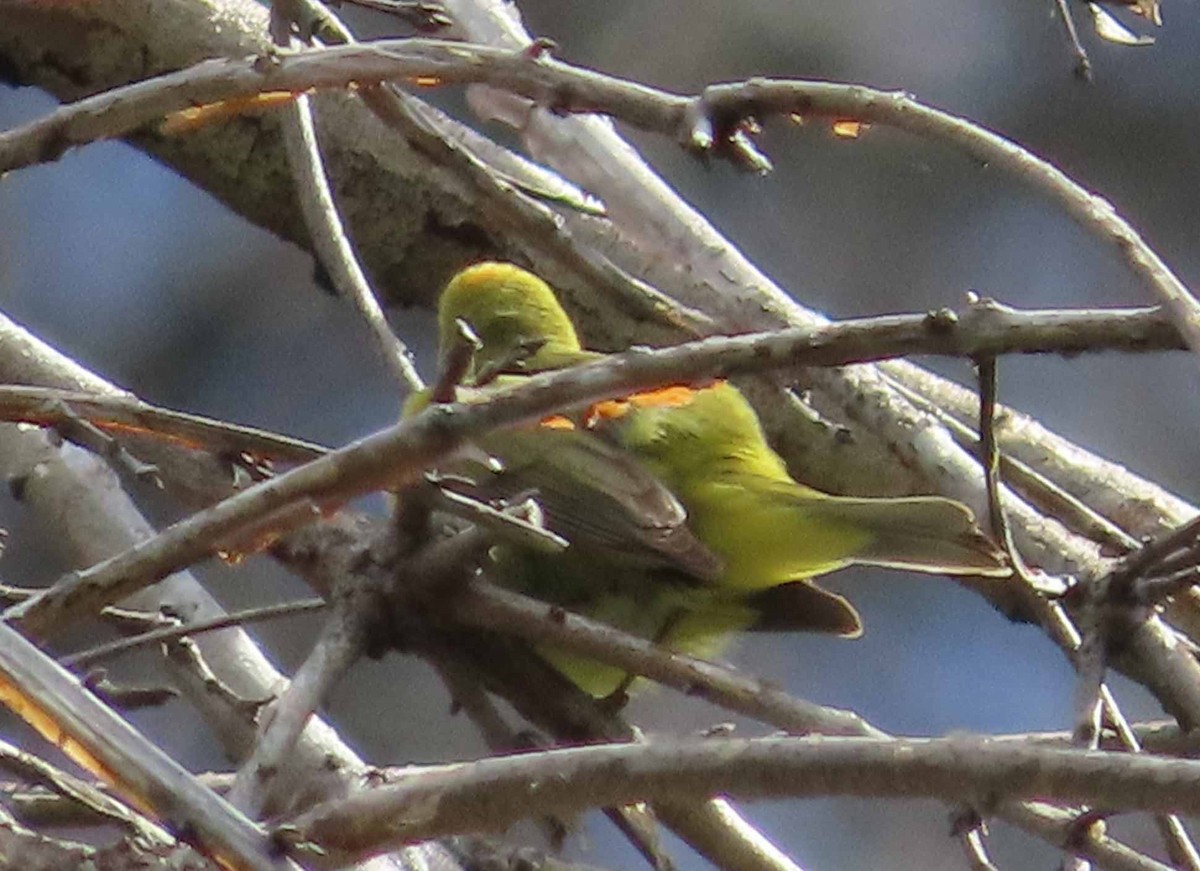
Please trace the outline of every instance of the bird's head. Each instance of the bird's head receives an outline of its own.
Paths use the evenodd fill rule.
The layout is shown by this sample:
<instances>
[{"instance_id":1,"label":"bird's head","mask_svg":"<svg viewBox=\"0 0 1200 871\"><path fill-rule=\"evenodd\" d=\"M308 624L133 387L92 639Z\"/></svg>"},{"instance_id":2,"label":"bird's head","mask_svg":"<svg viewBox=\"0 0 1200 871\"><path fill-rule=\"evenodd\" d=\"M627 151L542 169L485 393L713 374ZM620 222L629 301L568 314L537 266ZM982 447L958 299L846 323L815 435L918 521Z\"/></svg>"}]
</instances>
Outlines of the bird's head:
<instances>
[{"instance_id":1,"label":"bird's head","mask_svg":"<svg viewBox=\"0 0 1200 871\"><path fill-rule=\"evenodd\" d=\"M530 272L510 263L482 262L462 270L448 283L441 296L438 315L440 348L447 349L461 342L458 321L464 322L480 341L480 347L476 351L473 370L476 375L485 370L534 372L573 364L589 357L582 349L573 324L548 284Z\"/></svg>"}]
</instances>

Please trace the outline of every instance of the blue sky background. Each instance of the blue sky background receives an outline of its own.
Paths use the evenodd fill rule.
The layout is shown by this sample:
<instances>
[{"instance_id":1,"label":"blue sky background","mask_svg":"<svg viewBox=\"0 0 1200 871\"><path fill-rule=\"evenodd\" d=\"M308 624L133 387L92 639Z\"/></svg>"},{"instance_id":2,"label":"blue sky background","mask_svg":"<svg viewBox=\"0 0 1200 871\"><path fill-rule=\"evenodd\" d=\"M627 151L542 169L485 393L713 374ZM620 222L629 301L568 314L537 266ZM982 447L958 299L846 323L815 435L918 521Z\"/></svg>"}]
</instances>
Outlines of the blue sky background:
<instances>
[{"instance_id":1,"label":"blue sky background","mask_svg":"<svg viewBox=\"0 0 1200 871\"><path fill-rule=\"evenodd\" d=\"M1079 84L1052 3L1008 4L944 0L820 3L772 2L527 0L520 4L531 32L556 39L562 58L679 91L758 74L845 80L904 90L1020 141L1114 203L1190 286L1200 285L1200 87L1200 9L1195 0L1167 0L1157 46L1134 50L1097 42L1076 3L1096 71L1095 85ZM152 401L339 444L392 420L399 400L350 308L312 286L310 257L242 221L173 173L121 143L75 150L55 164L20 171L0 180L0 308L79 361ZM816 127L774 125L763 140L778 170L766 180L697 165L661 139L632 135L655 165L764 269L805 303L837 317L957 305L969 288L1023 306L1137 305L1152 301L1108 246L1086 235L1043 198L945 148L880 128L847 143ZM1060 655L1033 629L1011 624L972 595L943 580L863 570L830 581L859 605L869 631L857 642L801 637L747 639L732 658L814 701L854 709L884 729L910 734L1060 729L1070 726L1072 679ZM1002 397L1069 437L1197 500L1197 363L1181 354L1075 360L1007 359L1001 367ZM811 802L753 807L752 814L807 868L875 867L936 869L964 867L942 807L928 803ZM471 757L479 742L421 665L392 658L360 665L329 703L354 745L378 763ZM218 596L235 605L306 593L299 584L258 560L242 568L207 570ZM695 731L725 717L696 703L660 691L635 701L636 717L650 727ZM196 767L224 765L200 727L174 708L139 717ZM1001 867L1052 867L1052 853L999 826L992 841ZM52 109L48 96L27 90L0 90L0 127L7 128ZM308 619L262 630L285 665L301 658L317 624ZM574 847L588 860L632 867L638 862L597 823ZM20 559L39 553L15 534L6 580L49 581L58 569ZM394 312L398 329L428 363L430 319L421 312ZM1158 714L1143 692L1117 682L1132 715ZM363 16L363 33L399 32L387 22ZM966 380L966 365L940 361L938 371ZM8 505L4 514L21 530L19 511ZM681 849L685 869L704 866ZM1123 16L1136 30L1151 30L1142 20Z\"/></svg>"}]
</instances>

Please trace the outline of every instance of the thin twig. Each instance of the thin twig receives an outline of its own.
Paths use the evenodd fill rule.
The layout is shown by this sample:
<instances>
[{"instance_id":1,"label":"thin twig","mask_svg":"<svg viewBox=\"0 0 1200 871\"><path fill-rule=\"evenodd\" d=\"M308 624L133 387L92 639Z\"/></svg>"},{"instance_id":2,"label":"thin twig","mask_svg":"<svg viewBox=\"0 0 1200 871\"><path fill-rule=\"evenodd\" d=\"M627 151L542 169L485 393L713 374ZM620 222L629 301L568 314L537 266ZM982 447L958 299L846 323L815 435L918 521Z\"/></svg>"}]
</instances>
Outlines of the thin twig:
<instances>
[{"instance_id":1,"label":"thin twig","mask_svg":"<svg viewBox=\"0 0 1200 871\"><path fill-rule=\"evenodd\" d=\"M951 832L958 837L968 863L972 871L1000 871L991 860L986 849L987 824L974 809L968 808L952 818Z\"/></svg>"},{"instance_id":2,"label":"thin twig","mask_svg":"<svg viewBox=\"0 0 1200 871\"><path fill-rule=\"evenodd\" d=\"M985 484L989 513L989 528L994 538L999 541L1016 573L1024 573L1024 563L1014 542L1001 499L1001 456L995 440L994 425L996 390L996 359L988 356L976 360L980 385L980 409L979 442L980 460L985 472ZM967 808L956 820L954 828L970 865L978 871L997 871L987 852L985 839L987 832L986 822L975 808Z\"/></svg>"},{"instance_id":3,"label":"thin twig","mask_svg":"<svg viewBox=\"0 0 1200 871\"><path fill-rule=\"evenodd\" d=\"M1115 729L1124 749L1134 755L1141 751L1140 743L1120 710L1110 689L1102 680L1106 663L1103 649L1104 635L1098 627L1089 635L1094 652L1088 655L1085 651L1085 641L1089 636L1080 633L1058 603L1050 603L1050 611L1055 620L1061 646L1066 650L1075 652L1069 657L1081 676L1077 690L1075 727L1072 731L1072 744L1092 748L1099 746L1101 725L1106 721ZM1198 855L1189 835L1176 814L1168 813L1155 816L1172 855L1184 862Z\"/></svg>"},{"instance_id":4,"label":"thin twig","mask_svg":"<svg viewBox=\"0 0 1200 871\"><path fill-rule=\"evenodd\" d=\"M1181 548L1193 547L1200 530L1200 521L1193 521L1131 553L1095 590L1084 590L1083 614L1091 616L1091 646L1095 649L1091 657L1103 663L1103 628L1099 612L1105 604L1128 601L1128 594L1138 576L1153 569ZM1171 857L1178 867L1196 871L1200 868L1200 854L1180 818L1174 814L1155 816L1156 822L1167 844ZM1098 710L1102 709L1124 744L1132 753L1140 752L1141 748L1137 738L1120 712L1108 688L1101 683ZM1080 653L1087 649L1088 633L1084 633ZM1194 571L1188 570L1184 575L1184 580L1194 581ZM1096 738L1098 742L1099 726L1096 722ZM1109 601L1098 601L1102 596Z\"/></svg>"},{"instance_id":5,"label":"thin twig","mask_svg":"<svg viewBox=\"0 0 1200 871\"><path fill-rule=\"evenodd\" d=\"M76 413L70 407L62 406L54 410L58 420L54 426L54 434L87 449L110 462L116 471L140 483L150 483L159 488L164 486L158 467L140 460L126 449L124 445L111 434L104 431Z\"/></svg>"},{"instance_id":6,"label":"thin twig","mask_svg":"<svg viewBox=\"0 0 1200 871\"><path fill-rule=\"evenodd\" d=\"M1086 590L1082 609L1085 620L1085 631L1080 632L1074 629L1064 611L1056 604L1049 605L1070 650L1075 650L1072 659L1078 674L1072 744L1090 749L1099 748L1102 722L1105 715L1117 730L1126 749L1134 753L1140 752L1140 746L1104 680L1106 663L1101 626L1094 591ZM997 366L994 356L978 360L980 387L980 448L984 465L992 530L1004 544L1018 578L1031 588L1028 570L1015 547L1001 501L1001 456L995 433L995 412L997 405ZM1178 817L1172 813L1155 817L1173 855L1189 861L1196 856L1196 849ZM1076 856L1073 860L1082 869L1088 864Z\"/></svg>"},{"instance_id":7,"label":"thin twig","mask_svg":"<svg viewBox=\"0 0 1200 871\"><path fill-rule=\"evenodd\" d=\"M1089 598L1081 606L1087 620L1081 636L1057 603L1049 603L1049 607L1066 641L1065 647L1078 672L1074 727L1078 746L1092 748L1098 743L1100 720L1100 699L1105 669L1105 656L1094 611L1089 611ZM985 469L990 519L994 533L1003 543L1013 565L1016 578L1029 590L1037 589L1030 573L1014 544L1002 503L1002 482L1000 478L1000 454L995 432L995 413L997 405L997 365L994 356L978 359L980 390L980 445Z\"/></svg>"},{"instance_id":8,"label":"thin twig","mask_svg":"<svg viewBox=\"0 0 1200 871\"><path fill-rule=\"evenodd\" d=\"M321 157L309 97L301 95L285 110L282 127L290 165L296 177L295 188L312 242L322 265L339 291L351 299L371 331L386 365L410 393L421 390L424 385L408 349L392 330L358 261L337 209Z\"/></svg>"},{"instance_id":9,"label":"thin twig","mask_svg":"<svg viewBox=\"0 0 1200 871\"><path fill-rule=\"evenodd\" d=\"M1100 456L1055 434L1027 414L1011 407L1003 407L997 417L997 434L1004 455L1021 462L1056 485L1125 532L1113 541L1117 546L1109 549L1109 535L1095 539L1114 553L1125 553L1140 546L1142 538L1162 535L1195 516L1196 508L1164 489L1132 474L1124 466ZM912 392L924 397L925 407L939 408L939 420L948 415L975 428L978 421L977 394L940 380L925 376L907 363L886 363L881 366L892 382L903 381ZM1057 516L1056 511L1044 511L1048 516Z\"/></svg>"},{"instance_id":10,"label":"thin twig","mask_svg":"<svg viewBox=\"0 0 1200 871\"><path fill-rule=\"evenodd\" d=\"M159 707L178 698L180 694L173 686L159 685L137 685L114 681L109 677L106 669L98 668L87 673L82 680L84 686L102 700L118 711L126 712L149 707Z\"/></svg>"},{"instance_id":11,"label":"thin twig","mask_svg":"<svg viewBox=\"0 0 1200 871\"><path fill-rule=\"evenodd\" d=\"M100 660L112 657L140 647L227 628L271 620L322 609L327 605L324 599L311 598L298 601L281 603L234 612L215 618L187 624L178 624L142 633L129 638L120 639L60 658L60 662L67 668L90 665Z\"/></svg>"},{"instance_id":12,"label":"thin twig","mask_svg":"<svg viewBox=\"0 0 1200 871\"><path fill-rule=\"evenodd\" d=\"M1128 556L1115 568L1110 577L1110 582L1115 588L1130 584L1137 576L1150 573L1160 563L1181 550L1191 550L1200 536L1200 516L1166 534L1146 543L1139 549Z\"/></svg>"},{"instance_id":13,"label":"thin twig","mask_svg":"<svg viewBox=\"0 0 1200 871\"><path fill-rule=\"evenodd\" d=\"M202 687L204 694L202 704L194 703L206 720L218 720L221 726L217 735L229 758L242 758L249 753L256 735L256 722L261 709L276 697L274 693L256 698L248 698L234 689L229 683L238 677L232 674L227 681L215 673L199 644L191 638L185 637L164 643L166 662L176 666L179 672L178 682L185 691ZM310 771L317 770L309 758ZM280 686L286 679L280 674Z\"/></svg>"},{"instance_id":14,"label":"thin twig","mask_svg":"<svg viewBox=\"0 0 1200 871\"><path fill-rule=\"evenodd\" d=\"M442 4L420 0L342 0L348 4L376 10L403 20L418 30L434 30L451 24L452 20L447 14Z\"/></svg>"},{"instance_id":15,"label":"thin twig","mask_svg":"<svg viewBox=\"0 0 1200 871\"><path fill-rule=\"evenodd\" d=\"M1062 21L1075 58L1075 72L1077 76L1088 82L1092 82L1093 74L1090 59L1080 40L1073 16L1066 0L1055 0L1057 12Z\"/></svg>"},{"instance_id":16,"label":"thin twig","mask_svg":"<svg viewBox=\"0 0 1200 871\"><path fill-rule=\"evenodd\" d=\"M1014 569L1023 579L1028 578L1028 572L1013 540L1012 533L1002 502L1001 457L995 435L995 425L997 367L995 356L981 356L976 359L980 389L979 449L985 474L985 483L989 513L989 523L992 534L1002 545Z\"/></svg>"}]
</instances>

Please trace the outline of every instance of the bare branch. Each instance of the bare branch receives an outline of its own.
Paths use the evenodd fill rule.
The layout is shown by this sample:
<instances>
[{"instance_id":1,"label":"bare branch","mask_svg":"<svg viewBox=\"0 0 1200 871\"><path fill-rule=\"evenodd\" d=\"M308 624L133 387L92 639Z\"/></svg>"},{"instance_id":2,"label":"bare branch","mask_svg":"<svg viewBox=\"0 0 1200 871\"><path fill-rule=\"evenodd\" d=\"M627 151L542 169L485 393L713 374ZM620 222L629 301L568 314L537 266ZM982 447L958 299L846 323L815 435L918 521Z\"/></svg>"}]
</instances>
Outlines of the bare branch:
<instances>
[{"instance_id":1,"label":"bare branch","mask_svg":"<svg viewBox=\"0 0 1200 871\"><path fill-rule=\"evenodd\" d=\"M277 788L279 773L284 767L309 719L324 701L327 694L360 655L363 641L363 626L358 611L362 603L359 598L339 597L316 644L280 698L265 711L265 727L250 756L242 764L226 800L252 818L259 818L273 789Z\"/></svg>"},{"instance_id":2,"label":"bare branch","mask_svg":"<svg viewBox=\"0 0 1200 871\"><path fill-rule=\"evenodd\" d=\"M722 666L666 650L641 639L506 590L476 583L460 591L449 604L451 617L495 631L513 634L534 643L561 647L634 673L644 674L690 696L699 696L733 711L796 734L859 736L886 740L891 737L850 713L799 700L757 679ZM1073 818L1057 818L1040 805L1006 802L993 809L996 815L1047 840L1093 858L1110 868L1135 869L1161 867L1095 830L1081 834ZM622 736L603 725L581 726L575 707L566 714L570 727L562 719L564 708L547 709L549 682L543 677L534 682L523 677L517 680L518 687L538 686L539 708L530 708L529 699L512 696L512 679L503 684L502 692L524 715L573 741ZM738 868L753 860L754 840L712 840L719 832L711 821L705 826L688 825L698 819L696 805L661 801L654 805L662 820L693 835L709 831L699 842L716 863L734 862ZM484 669L498 660L492 655L475 666ZM1168 725L1163 741L1179 732ZM1064 739L1047 737L1040 742L1057 740L1064 744ZM705 813L720 813L710 807Z\"/></svg>"},{"instance_id":3,"label":"bare branch","mask_svg":"<svg viewBox=\"0 0 1200 871\"><path fill-rule=\"evenodd\" d=\"M983 162L1007 169L1054 198L1082 225L1115 244L1130 266L1168 304L1191 347L1200 351L1200 304L1128 223L1105 200L1085 190L1057 168L1001 136L958 117L921 104L908 95L837 83L763 79L708 87L700 97L681 97L617 78L575 68L537 54L419 39L337 47L291 56L279 64L215 61L82 101L75 113L60 112L0 137L0 171L61 155L62 148L99 138L119 136L152 119L197 104L268 91L301 92L309 88L407 79L420 84L483 82L535 99L557 112L605 113L644 129L663 133L701 151L716 148L748 118L770 115L856 119L893 126L952 145Z\"/></svg>"},{"instance_id":4,"label":"bare branch","mask_svg":"<svg viewBox=\"0 0 1200 871\"><path fill-rule=\"evenodd\" d=\"M409 392L419 391L424 385L409 351L392 330L356 256L337 209L321 157L309 99L302 95L284 111L283 130L289 161L297 177L296 192L319 260L340 292L351 300L370 329L386 365Z\"/></svg>"},{"instance_id":5,"label":"bare branch","mask_svg":"<svg viewBox=\"0 0 1200 871\"><path fill-rule=\"evenodd\" d=\"M744 799L844 795L876 797L931 797L954 803L988 807L995 797L1048 799L1154 811L1194 813L1200 810L1200 763L1094 751L1000 747L987 741L958 738L881 742L870 739L807 738L733 739L577 748L449 766L312 810L289 825L289 834L350 854L377 851L386 844L468 830L501 828L532 814L581 811L598 805L716 793Z\"/></svg>"},{"instance_id":6,"label":"bare branch","mask_svg":"<svg viewBox=\"0 0 1200 871\"><path fill-rule=\"evenodd\" d=\"M109 394L5 384L0 386L0 420L58 426L68 412L75 414L101 429L119 434L132 432L153 435L155 438L214 453L235 456L245 453L286 462L306 462L325 453L327 449L317 444L251 427L230 423L153 405L128 394Z\"/></svg>"}]
</instances>

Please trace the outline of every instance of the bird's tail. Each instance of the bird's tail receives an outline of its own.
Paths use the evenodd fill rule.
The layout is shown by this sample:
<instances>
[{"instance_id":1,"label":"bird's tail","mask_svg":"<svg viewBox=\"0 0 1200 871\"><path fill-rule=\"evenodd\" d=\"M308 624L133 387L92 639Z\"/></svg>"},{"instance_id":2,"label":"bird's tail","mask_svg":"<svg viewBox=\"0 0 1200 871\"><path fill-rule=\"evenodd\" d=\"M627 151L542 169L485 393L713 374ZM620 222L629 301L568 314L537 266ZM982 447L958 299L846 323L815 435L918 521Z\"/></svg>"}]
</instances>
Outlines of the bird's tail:
<instances>
[{"instance_id":1,"label":"bird's tail","mask_svg":"<svg viewBox=\"0 0 1200 871\"><path fill-rule=\"evenodd\" d=\"M870 529L873 534L871 541L853 556L855 562L929 573L1003 577L1012 573L1003 551L979 530L969 509L955 501L938 497L910 497L902 499L871 499L833 498L823 509L857 527Z\"/></svg>"}]
</instances>

